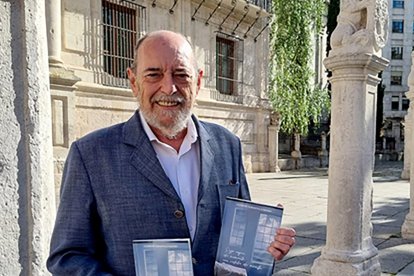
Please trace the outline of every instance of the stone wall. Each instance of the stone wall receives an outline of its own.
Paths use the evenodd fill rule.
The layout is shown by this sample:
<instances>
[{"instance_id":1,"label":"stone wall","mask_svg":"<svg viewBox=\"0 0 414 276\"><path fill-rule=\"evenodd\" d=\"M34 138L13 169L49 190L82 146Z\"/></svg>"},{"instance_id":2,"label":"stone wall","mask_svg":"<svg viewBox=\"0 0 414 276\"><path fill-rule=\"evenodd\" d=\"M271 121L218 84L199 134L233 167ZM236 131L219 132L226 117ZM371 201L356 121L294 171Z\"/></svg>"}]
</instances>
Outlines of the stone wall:
<instances>
[{"instance_id":1,"label":"stone wall","mask_svg":"<svg viewBox=\"0 0 414 276\"><path fill-rule=\"evenodd\" d=\"M19 0L21 1L1 1L0 8L0 78L2 82L0 90L0 195L0 275L47 275L45 264L48 253L49 240L55 214L51 133L50 97L48 74L46 34L44 1Z\"/></svg>"}]
</instances>

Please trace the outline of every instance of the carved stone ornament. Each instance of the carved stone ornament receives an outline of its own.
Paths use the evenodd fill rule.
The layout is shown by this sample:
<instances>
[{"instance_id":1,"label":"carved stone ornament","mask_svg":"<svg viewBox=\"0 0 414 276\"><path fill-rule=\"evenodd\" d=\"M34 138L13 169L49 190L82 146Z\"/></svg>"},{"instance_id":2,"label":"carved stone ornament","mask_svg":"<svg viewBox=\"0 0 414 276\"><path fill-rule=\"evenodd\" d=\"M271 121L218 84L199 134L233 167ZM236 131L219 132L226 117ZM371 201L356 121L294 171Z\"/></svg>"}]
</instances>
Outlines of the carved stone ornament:
<instances>
[{"instance_id":1,"label":"carved stone ornament","mask_svg":"<svg viewBox=\"0 0 414 276\"><path fill-rule=\"evenodd\" d=\"M272 112L270 115L270 125L280 127L280 114L277 112Z\"/></svg>"},{"instance_id":2,"label":"carved stone ornament","mask_svg":"<svg viewBox=\"0 0 414 276\"><path fill-rule=\"evenodd\" d=\"M340 12L337 19L338 24L332 34L331 39L332 54L351 53L371 53L379 51L386 43L388 35L388 4L387 0L342 0Z\"/></svg>"}]
</instances>

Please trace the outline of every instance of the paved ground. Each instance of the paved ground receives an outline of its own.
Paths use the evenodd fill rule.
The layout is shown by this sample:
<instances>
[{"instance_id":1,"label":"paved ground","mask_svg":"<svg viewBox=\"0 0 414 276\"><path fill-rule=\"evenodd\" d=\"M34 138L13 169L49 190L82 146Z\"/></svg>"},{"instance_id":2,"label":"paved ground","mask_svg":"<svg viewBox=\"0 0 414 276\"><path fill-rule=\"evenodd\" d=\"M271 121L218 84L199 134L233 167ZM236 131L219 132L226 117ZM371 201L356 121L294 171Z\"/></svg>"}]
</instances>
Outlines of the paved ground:
<instances>
[{"instance_id":1,"label":"paved ground","mask_svg":"<svg viewBox=\"0 0 414 276\"><path fill-rule=\"evenodd\" d=\"M277 173L271 173L249 174L248 177L253 201L271 204L283 203L285 210L282 225L293 227L297 230L297 242L295 246L283 261L276 263L275 275L310 275L310 269L315 259L320 256L321 250L325 244L326 232L326 216L328 177L327 169L312 169L314 170L284 171ZM402 162L385 162L376 166L374 173L374 210L372 220L374 228L373 237L374 244L379 250L382 275L396 275L403 276L414 275L414 241L405 240L401 238L401 227L406 215L409 211L410 190L408 181L400 179Z\"/></svg>"}]
</instances>

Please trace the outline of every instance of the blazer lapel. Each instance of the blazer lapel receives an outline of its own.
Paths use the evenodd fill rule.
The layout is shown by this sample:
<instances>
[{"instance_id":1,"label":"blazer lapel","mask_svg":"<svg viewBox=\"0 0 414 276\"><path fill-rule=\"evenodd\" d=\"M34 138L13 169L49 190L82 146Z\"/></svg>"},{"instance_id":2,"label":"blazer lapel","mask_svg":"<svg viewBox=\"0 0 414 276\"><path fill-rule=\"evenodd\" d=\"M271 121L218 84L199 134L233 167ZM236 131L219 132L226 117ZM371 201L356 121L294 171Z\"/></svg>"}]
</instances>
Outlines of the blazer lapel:
<instances>
[{"instance_id":1,"label":"blazer lapel","mask_svg":"<svg viewBox=\"0 0 414 276\"><path fill-rule=\"evenodd\" d=\"M147 136L142 126L138 112L135 112L134 116L132 117L125 123L123 131L123 142L135 147L131 155L130 162L140 173L167 195L178 200L180 200L173 186L165 173Z\"/></svg>"},{"instance_id":2,"label":"blazer lapel","mask_svg":"<svg viewBox=\"0 0 414 276\"><path fill-rule=\"evenodd\" d=\"M210 142L211 137L207 131L199 122L195 116L192 116L196 126L198 133L200 141L200 180L198 194L198 202L203 197L204 192L209 186L209 181L211 172L214 162L214 154Z\"/></svg>"}]
</instances>

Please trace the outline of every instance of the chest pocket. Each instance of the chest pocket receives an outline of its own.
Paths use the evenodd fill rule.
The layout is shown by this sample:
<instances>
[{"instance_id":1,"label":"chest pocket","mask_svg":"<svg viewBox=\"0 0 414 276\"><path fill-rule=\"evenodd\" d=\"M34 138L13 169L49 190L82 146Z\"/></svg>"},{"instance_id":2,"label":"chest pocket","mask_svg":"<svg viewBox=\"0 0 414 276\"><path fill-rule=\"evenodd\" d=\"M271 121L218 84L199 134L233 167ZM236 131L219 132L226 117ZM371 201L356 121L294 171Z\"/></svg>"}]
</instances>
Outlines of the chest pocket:
<instances>
[{"instance_id":1,"label":"chest pocket","mask_svg":"<svg viewBox=\"0 0 414 276\"><path fill-rule=\"evenodd\" d=\"M240 183L232 180L231 179L228 183L219 185L217 186L219 195L220 205L221 215L223 215L224 210L224 206L226 198L227 197L232 197L239 198L240 188Z\"/></svg>"}]
</instances>

